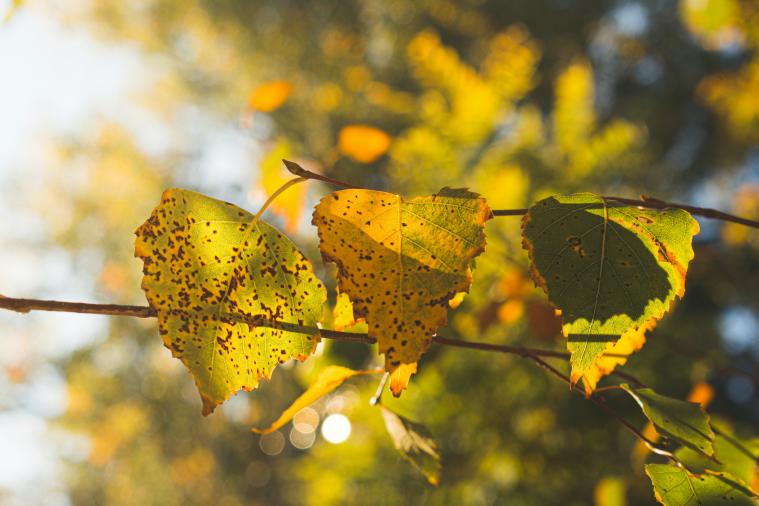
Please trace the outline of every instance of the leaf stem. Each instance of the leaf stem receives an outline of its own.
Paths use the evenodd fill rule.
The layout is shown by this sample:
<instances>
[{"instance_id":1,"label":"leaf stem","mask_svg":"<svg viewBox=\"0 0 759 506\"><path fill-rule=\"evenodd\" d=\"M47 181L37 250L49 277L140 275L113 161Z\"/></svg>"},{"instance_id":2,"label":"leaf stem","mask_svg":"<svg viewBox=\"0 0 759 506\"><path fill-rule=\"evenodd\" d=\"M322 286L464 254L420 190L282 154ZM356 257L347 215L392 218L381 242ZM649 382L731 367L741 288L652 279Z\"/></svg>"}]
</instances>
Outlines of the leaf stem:
<instances>
[{"instance_id":1,"label":"leaf stem","mask_svg":"<svg viewBox=\"0 0 759 506\"><path fill-rule=\"evenodd\" d=\"M376 405L381 404L381 400L382 394L389 378L390 373L386 371L381 378L376 391L374 395L369 402L372 406Z\"/></svg>"},{"instance_id":2,"label":"leaf stem","mask_svg":"<svg viewBox=\"0 0 759 506\"><path fill-rule=\"evenodd\" d=\"M294 162L283 159L283 162L287 169L293 174L301 178L317 180L340 187L352 189L352 188L359 189L368 189L368 188L345 182L315 173L304 168Z\"/></svg>"},{"instance_id":3,"label":"leaf stem","mask_svg":"<svg viewBox=\"0 0 759 506\"><path fill-rule=\"evenodd\" d=\"M261 207L254 217L251 223L255 223L261 216L274 200L281 194L292 186L299 183L303 182L307 180L307 178L301 177L291 179L278 188L275 192L271 194Z\"/></svg>"},{"instance_id":4,"label":"leaf stem","mask_svg":"<svg viewBox=\"0 0 759 506\"><path fill-rule=\"evenodd\" d=\"M707 218L736 223L753 228L759 228L759 221L738 216L714 209L694 206L664 201L650 196L642 195L640 199L634 199L612 196L603 196L602 199L614 201L629 205L652 209L661 209L674 208L684 210L692 214ZM291 161L283 160L288 170L295 175L304 179L314 179L344 188L352 188L365 189L367 188L331 178L310 171ZM520 216L527 214L528 208L518 208L516 209L492 209L493 217Z\"/></svg>"}]
</instances>

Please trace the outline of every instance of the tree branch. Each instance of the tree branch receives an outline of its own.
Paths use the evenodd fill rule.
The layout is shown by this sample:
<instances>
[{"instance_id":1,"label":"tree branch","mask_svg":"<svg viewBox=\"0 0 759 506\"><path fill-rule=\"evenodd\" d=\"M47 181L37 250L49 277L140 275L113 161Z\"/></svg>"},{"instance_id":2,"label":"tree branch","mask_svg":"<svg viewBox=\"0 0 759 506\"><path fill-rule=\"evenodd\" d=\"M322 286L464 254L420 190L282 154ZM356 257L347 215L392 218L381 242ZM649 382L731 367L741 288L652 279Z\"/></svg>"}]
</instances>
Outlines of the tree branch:
<instances>
[{"instance_id":1,"label":"tree branch","mask_svg":"<svg viewBox=\"0 0 759 506\"><path fill-rule=\"evenodd\" d=\"M0 294L0 308L22 313L33 311L46 311L117 316L127 316L141 318L157 318L157 312L150 306L121 305L5 297ZM516 355L532 361L569 385L572 391L584 395L576 385L572 385L568 377L539 357L568 359L568 353L558 351L453 339L434 335L432 342L438 345L502 353ZM626 420L608 406L600 395L592 394L588 398L617 420L643 442L654 452L673 458L672 454L662 449L648 439ZM349 342L372 344L376 343L376 339L364 333L355 333L324 329L297 326L302 331L308 330L318 334L323 338ZM293 325L289 323L241 317L230 317L228 321L241 321L253 325L285 328ZM385 375L378 391L380 392L386 379ZM378 395L374 395L373 402L378 402ZM641 383L636 379L630 377L637 383Z\"/></svg>"},{"instance_id":2,"label":"tree branch","mask_svg":"<svg viewBox=\"0 0 759 506\"><path fill-rule=\"evenodd\" d=\"M525 356L569 385L572 391L584 396L602 409L605 413L621 423L624 427L641 441L653 452L657 454L662 455L672 460L679 465L681 464L674 454L662 448L648 438L628 421L608 405L604 397L598 391L586 397L584 393L576 384L573 385L570 378L537 356L529 355Z\"/></svg>"},{"instance_id":3,"label":"tree branch","mask_svg":"<svg viewBox=\"0 0 759 506\"><path fill-rule=\"evenodd\" d=\"M27 313L34 310L59 312L106 315L117 316L126 316L142 318L152 318L157 316L156 310L148 306L140 306L109 304L101 304L78 302L18 298L6 297L0 294L0 308L15 311L21 313Z\"/></svg>"},{"instance_id":4,"label":"tree branch","mask_svg":"<svg viewBox=\"0 0 759 506\"><path fill-rule=\"evenodd\" d=\"M7 297L0 295L0 309L6 309L21 313L27 313L31 311L48 311L87 314L95 314L115 316L126 316L142 318L152 318L157 317L157 312L149 306L139 306L46 300L15 298ZM459 340L436 336L431 341L439 345L488 351L524 356L532 355L567 359L569 355L559 351ZM339 331L327 329L309 328L283 322L265 320L254 318L247 319L243 316L229 317L229 321L240 321L260 326L283 327L296 327L301 330L317 333L323 338L335 340L368 344L376 344L376 339L364 333L356 333Z\"/></svg>"},{"instance_id":5,"label":"tree branch","mask_svg":"<svg viewBox=\"0 0 759 506\"><path fill-rule=\"evenodd\" d=\"M737 216L710 208L705 208L676 203L668 202L648 196L643 195L640 199L634 199L604 195L604 199L629 205L652 209L662 209L673 208L685 210L692 214L707 218L736 223L753 228L759 228L759 221ZM305 169L296 163L288 160L282 161L291 173L301 178L318 180L326 183L345 188L367 189L366 188L324 176ZM518 209L493 209L492 213L494 217L513 216L519 216L527 214L528 208Z\"/></svg>"}]
</instances>

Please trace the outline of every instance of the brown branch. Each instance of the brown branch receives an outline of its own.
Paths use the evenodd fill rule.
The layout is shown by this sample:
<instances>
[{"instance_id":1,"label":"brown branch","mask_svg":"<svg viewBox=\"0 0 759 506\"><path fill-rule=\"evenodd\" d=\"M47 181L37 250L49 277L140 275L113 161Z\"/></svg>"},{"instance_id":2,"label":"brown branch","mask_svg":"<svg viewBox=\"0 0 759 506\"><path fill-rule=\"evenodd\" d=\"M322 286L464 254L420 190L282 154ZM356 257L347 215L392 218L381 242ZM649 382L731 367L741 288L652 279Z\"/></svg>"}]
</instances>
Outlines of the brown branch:
<instances>
[{"instance_id":1,"label":"brown branch","mask_svg":"<svg viewBox=\"0 0 759 506\"><path fill-rule=\"evenodd\" d=\"M140 306L109 304L102 304L48 300L29 299L19 298L11 298L0 295L0 308L15 311L21 313L27 313L34 310L59 312L106 315L117 316L126 316L142 318L152 318L157 316L155 310L148 306Z\"/></svg>"},{"instance_id":2,"label":"brown branch","mask_svg":"<svg viewBox=\"0 0 759 506\"><path fill-rule=\"evenodd\" d=\"M632 199L623 197L607 196L602 198L629 205L652 209L662 209L673 208L685 210L694 215L740 224L752 228L759 228L759 221L741 217L710 208L705 208L669 202L643 195L640 199ZM310 171L291 161L283 160L284 164L291 173L302 178L318 180L326 183L345 188L367 189L360 186L327 177ZM492 213L494 217L511 216L521 216L527 214L528 209L524 208L517 209L493 209Z\"/></svg>"},{"instance_id":3,"label":"brown branch","mask_svg":"<svg viewBox=\"0 0 759 506\"><path fill-rule=\"evenodd\" d=\"M620 423L630 432L646 445L652 452L665 456L680 465L679 460L670 452L662 448L654 442L649 439L628 421L606 403L605 398L600 393L600 389L589 396L587 396L577 385L573 385L569 377L565 375L539 357L529 355L525 357L531 360L563 381L568 385L572 391L584 396L602 409L607 414L615 419Z\"/></svg>"},{"instance_id":4,"label":"brown branch","mask_svg":"<svg viewBox=\"0 0 759 506\"><path fill-rule=\"evenodd\" d=\"M126 316L142 318L157 318L157 313L152 307L144 306L121 305L18 298L11 298L0 295L0 308L22 313L33 311L46 311L117 316ZM539 357L568 359L569 355L563 352L525 347L502 345L453 339L434 335L432 342L439 345L516 355L532 361L569 385L572 391L584 395L576 385L572 385L568 377ZM600 395L594 394L588 398L621 423L648 446L652 451L668 456L672 454L662 449L648 439L626 420L608 406ZM364 333L355 333L324 329L297 326L301 331L308 330L317 333L323 338L369 344L376 344L376 339ZM239 321L260 326L270 326L280 328L286 328L294 325L289 323L234 315L228 321ZM378 402L376 394L372 401Z\"/></svg>"},{"instance_id":5,"label":"brown branch","mask_svg":"<svg viewBox=\"0 0 759 506\"><path fill-rule=\"evenodd\" d=\"M118 316L128 316L142 318L152 318L157 316L156 310L148 306L139 306L46 300L15 298L0 296L0 309L5 309L23 313L27 313L31 311L47 311ZM447 346L497 352L522 356L533 355L568 359L567 353L557 351L451 339L438 336L434 336L431 341L436 344ZM240 321L260 326L268 326L281 328L292 327L317 333L323 338L335 340L368 344L376 344L376 339L365 333L357 333L338 331L329 329L309 328L283 322L254 318L246 318L242 316L230 316L229 321Z\"/></svg>"}]
</instances>

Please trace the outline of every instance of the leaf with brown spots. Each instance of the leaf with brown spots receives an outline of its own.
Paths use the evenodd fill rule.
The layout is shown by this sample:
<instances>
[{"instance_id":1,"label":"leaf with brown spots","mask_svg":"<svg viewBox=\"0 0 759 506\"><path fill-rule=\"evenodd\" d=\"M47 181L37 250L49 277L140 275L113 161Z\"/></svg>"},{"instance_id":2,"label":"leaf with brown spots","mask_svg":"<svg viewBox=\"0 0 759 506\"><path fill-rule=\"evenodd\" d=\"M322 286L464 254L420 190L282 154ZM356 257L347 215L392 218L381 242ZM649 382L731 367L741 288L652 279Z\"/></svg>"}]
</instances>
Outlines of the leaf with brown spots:
<instances>
[{"instance_id":1,"label":"leaf with brown spots","mask_svg":"<svg viewBox=\"0 0 759 506\"><path fill-rule=\"evenodd\" d=\"M693 236L698 233L698 224L686 211L678 209L651 210L625 205L588 193L546 198L531 207L523 219L523 244L530 256L532 277L547 293L550 300L562 311L563 331L568 340L572 368L571 379L574 384L593 367L604 352L612 352L617 342L627 334L650 330L670 307L676 297L684 296L687 267L694 255L691 244ZM641 343L630 336L630 351ZM612 369L612 364L601 364L603 369ZM585 386L595 383L592 376Z\"/></svg>"},{"instance_id":2,"label":"leaf with brown spots","mask_svg":"<svg viewBox=\"0 0 759 506\"><path fill-rule=\"evenodd\" d=\"M396 396L406 387L409 378L416 370L416 362L427 349L437 329L447 324L448 303L457 293L467 291L472 279L470 264L485 248L484 224L492 215L483 197L466 190L445 188L436 195L404 201L399 195L370 190L345 190L336 192L322 199L314 211L313 222L318 228L322 255L326 261L335 262L338 268L339 290L350 297L356 318L366 318L370 334L377 339L380 353L385 353L386 368L391 374L390 388Z\"/></svg>"},{"instance_id":3,"label":"leaf with brown spots","mask_svg":"<svg viewBox=\"0 0 759 506\"><path fill-rule=\"evenodd\" d=\"M303 360L313 353L318 340L318 323L327 291L312 271L312 266L286 237L269 225L236 206L188 190L168 189L150 217L136 232L135 255L144 261L142 286L150 304L158 313L159 330L165 345L187 366L194 378L203 402L203 415L211 413L216 406L241 389L253 390L261 377L269 378L276 365L292 358Z\"/></svg>"}]
</instances>

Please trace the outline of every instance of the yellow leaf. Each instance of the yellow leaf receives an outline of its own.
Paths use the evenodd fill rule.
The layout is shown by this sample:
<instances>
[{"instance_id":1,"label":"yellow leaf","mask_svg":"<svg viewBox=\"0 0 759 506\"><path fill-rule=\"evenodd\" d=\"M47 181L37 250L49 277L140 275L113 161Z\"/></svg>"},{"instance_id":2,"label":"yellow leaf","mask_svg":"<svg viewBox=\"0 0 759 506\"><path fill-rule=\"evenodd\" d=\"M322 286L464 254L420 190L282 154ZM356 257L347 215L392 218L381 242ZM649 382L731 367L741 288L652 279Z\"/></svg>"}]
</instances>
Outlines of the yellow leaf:
<instances>
[{"instance_id":1,"label":"yellow leaf","mask_svg":"<svg viewBox=\"0 0 759 506\"><path fill-rule=\"evenodd\" d=\"M390 380L389 387L392 393L397 397L407 386L411 376L417 372L417 362L411 363L402 363L395 368L390 375L389 380Z\"/></svg>"},{"instance_id":2,"label":"yellow leaf","mask_svg":"<svg viewBox=\"0 0 759 506\"><path fill-rule=\"evenodd\" d=\"M560 149L565 153L572 153L577 147L582 146L594 128L596 120L593 104L594 91L592 71L590 65L584 61L574 63L564 70L557 80L555 93L554 128L556 140Z\"/></svg>"},{"instance_id":3,"label":"yellow leaf","mask_svg":"<svg viewBox=\"0 0 759 506\"><path fill-rule=\"evenodd\" d=\"M583 383L585 391L588 396L592 394L601 378L611 373L619 365L624 365L629 355L641 349L645 343L645 334L646 328L634 329L627 332L615 343L610 343L605 353L597 358L590 368L586 370L583 376Z\"/></svg>"},{"instance_id":4,"label":"yellow leaf","mask_svg":"<svg viewBox=\"0 0 759 506\"><path fill-rule=\"evenodd\" d=\"M291 94L293 90L292 84L284 80L273 80L260 85L252 90L248 98L248 105L251 109L266 112L270 112L276 110L284 104Z\"/></svg>"},{"instance_id":5,"label":"yellow leaf","mask_svg":"<svg viewBox=\"0 0 759 506\"><path fill-rule=\"evenodd\" d=\"M252 428L252 431L259 434L269 434L279 429L292 419L298 411L339 387L345 380L358 375L375 374L382 373L383 369L363 370L354 370L339 366L328 366L321 371L315 382L284 411L277 420L268 427L264 429Z\"/></svg>"},{"instance_id":6,"label":"yellow leaf","mask_svg":"<svg viewBox=\"0 0 759 506\"><path fill-rule=\"evenodd\" d=\"M164 192L160 203L136 232L135 255L143 260L143 289L150 304L157 312L160 334L165 346L191 371L203 403L203 414L208 415L231 395L241 389L248 391L255 389L261 378L269 379L276 366L292 358L303 361L314 352L319 337L317 328L326 298L326 289L313 273L311 264L284 235L266 223L234 205L183 189L169 189Z\"/></svg>"},{"instance_id":7,"label":"yellow leaf","mask_svg":"<svg viewBox=\"0 0 759 506\"><path fill-rule=\"evenodd\" d=\"M391 138L386 132L371 126L355 124L346 126L341 129L338 135L338 147L341 153L348 156L361 163L372 163L389 150Z\"/></svg>"},{"instance_id":8,"label":"yellow leaf","mask_svg":"<svg viewBox=\"0 0 759 506\"><path fill-rule=\"evenodd\" d=\"M291 149L286 140L279 140L274 147L261 161L259 165L260 169L259 184L267 195L271 195L291 179L292 175L283 167L282 160L290 157ZM305 209L307 185L295 185L272 201L268 210L285 218L285 231L289 233L295 232Z\"/></svg>"},{"instance_id":9,"label":"yellow leaf","mask_svg":"<svg viewBox=\"0 0 759 506\"><path fill-rule=\"evenodd\" d=\"M626 506L626 501L625 493L626 491L625 481L622 477L614 476L606 476L597 483L594 490L594 506Z\"/></svg>"},{"instance_id":10,"label":"yellow leaf","mask_svg":"<svg viewBox=\"0 0 759 506\"><path fill-rule=\"evenodd\" d=\"M510 299L500 306L498 310L498 316L500 320L507 324L512 324L519 320L524 313L524 302L520 299Z\"/></svg>"},{"instance_id":11,"label":"yellow leaf","mask_svg":"<svg viewBox=\"0 0 759 506\"><path fill-rule=\"evenodd\" d=\"M694 384L688 396L687 401L697 403L703 408L706 409L711 402L714 396L714 389L707 383L703 382L699 382Z\"/></svg>"},{"instance_id":12,"label":"yellow leaf","mask_svg":"<svg viewBox=\"0 0 759 506\"><path fill-rule=\"evenodd\" d=\"M323 198L314 211L313 222L318 228L323 259L337 263L340 290L349 296L353 304L354 316L366 318L370 334L377 339L379 352L385 354L386 369L391 373L391 390L398 395L416 369L415 363L427 349L437 329L447 324L448 303L457 293L467 291L471 281L470 263L484 250L485 240L483 226L492 213L483 198L466 190L445 188L435 196L419 197L405 201L398 195L372 190L343 190Z\"/></svg>"},{"instance_id":13,"label":"yellow leaf","mask_svg":"<svg viewBox=\"0 0 759 506\"><path fill-rule=\"evenodd\" d=\"M357 321L354 315L352 304L347 294L343 293L338 293L336 303L333 312L333 327L335 330L342 331L351 327L357 323Z\"/></svg>"},{"instance_id":14,"label":"yellow leaf","mask_svg":"<svg viewBox=\"0 0 759 506\"><path fill-rule=\"evenodd\" d=\"M458 292L454 297L449 300L449 305L451 309L456 309L460 305L464 298L466 294L466 292Z\"/></svg>"}]
</instances>

